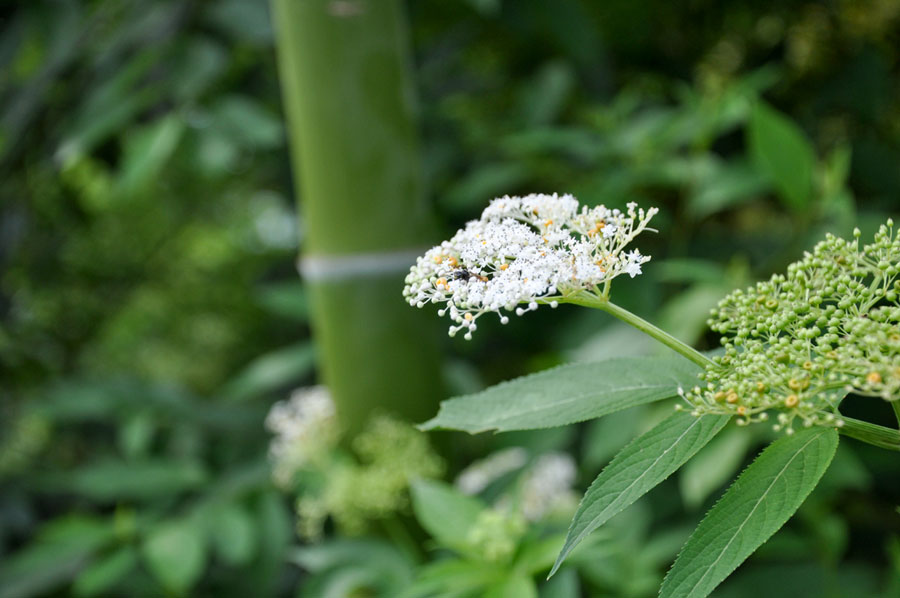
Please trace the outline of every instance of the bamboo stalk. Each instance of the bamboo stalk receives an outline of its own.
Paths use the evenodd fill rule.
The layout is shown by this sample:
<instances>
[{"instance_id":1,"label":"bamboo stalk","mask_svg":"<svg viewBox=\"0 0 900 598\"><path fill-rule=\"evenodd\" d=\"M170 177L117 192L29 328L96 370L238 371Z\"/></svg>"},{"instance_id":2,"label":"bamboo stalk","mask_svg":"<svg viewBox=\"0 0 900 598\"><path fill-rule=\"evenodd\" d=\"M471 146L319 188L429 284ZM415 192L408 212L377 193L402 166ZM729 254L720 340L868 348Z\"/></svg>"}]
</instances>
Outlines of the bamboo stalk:
<instances>
[{"instance_id":1,"label":"bamboo stalk","mask_svg":"<svg viewBox=\"0 0 900 598\"><path fill-rule=\"evenodd\" d=\"M318 267L308 269L306 282L311 292L313 333L320 348L320 370L335 398L342 423L351 432L359 430L373 409L383 409L417 421L431 415L442 394L438 368L437 335L421 311L409 308L401 296L403 275L414 254L430 243L434 229L422 189L405 19L398 0L271 0L280 76L292 157L296 194L300 200L306 234L300 260ZM398 262L397 253L410 255L408 263Z\"/></svg>"}]
</instances>

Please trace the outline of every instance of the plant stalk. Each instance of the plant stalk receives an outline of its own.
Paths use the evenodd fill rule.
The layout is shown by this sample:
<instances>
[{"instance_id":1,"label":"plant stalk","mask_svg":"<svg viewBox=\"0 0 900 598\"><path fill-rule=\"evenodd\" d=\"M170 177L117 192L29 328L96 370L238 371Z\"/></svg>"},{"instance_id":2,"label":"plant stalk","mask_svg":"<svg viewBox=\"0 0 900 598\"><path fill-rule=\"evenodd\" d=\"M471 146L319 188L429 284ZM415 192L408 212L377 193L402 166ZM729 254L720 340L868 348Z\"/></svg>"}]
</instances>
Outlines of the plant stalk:
<instances>
[{"instance_id":1,"label":"plant stalk","mask_svg":"<svg viewBox=\"0 0 900 598\"><path fill-rule=\"evenodd\" d=\"M712 366L714 362L690 346L631 312L609 301L588 293L559 298L561 303L569 303L603 310L655 339L701 367Z\"/></svg>"},{"instance_id":2,"label":"plant stalk","mask_svg":"<svg viewBox=\"0 0 900 598\"><path fill-rule=\"evenodd\" d=\"M896 451L900 451L900 431L887 428L874 424L852 418L842 417L844 425L837 429L841 434L881 448Z\"/></svg>"}]
</instances>

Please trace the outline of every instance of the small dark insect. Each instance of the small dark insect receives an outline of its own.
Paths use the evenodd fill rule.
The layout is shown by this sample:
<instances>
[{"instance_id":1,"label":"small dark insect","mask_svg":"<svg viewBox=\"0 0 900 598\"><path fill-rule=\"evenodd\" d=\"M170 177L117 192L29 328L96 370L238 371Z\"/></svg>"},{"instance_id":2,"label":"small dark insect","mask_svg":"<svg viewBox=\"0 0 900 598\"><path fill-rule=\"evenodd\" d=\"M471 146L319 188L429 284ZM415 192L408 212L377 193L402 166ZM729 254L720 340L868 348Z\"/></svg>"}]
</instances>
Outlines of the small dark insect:
<instances>
[{"instance_id":1,"label":"small dark insect","mask_svg":"<svg viewBox=\"0 0 900 598\"><path fill-rule=\"evenodd\" d=\"M464 268L456 269L452 274L452 278L455 280L459 280L468 281L473 278L483 282L487 282L488 278L471 272Z\"/></svg>"}]
</instances>

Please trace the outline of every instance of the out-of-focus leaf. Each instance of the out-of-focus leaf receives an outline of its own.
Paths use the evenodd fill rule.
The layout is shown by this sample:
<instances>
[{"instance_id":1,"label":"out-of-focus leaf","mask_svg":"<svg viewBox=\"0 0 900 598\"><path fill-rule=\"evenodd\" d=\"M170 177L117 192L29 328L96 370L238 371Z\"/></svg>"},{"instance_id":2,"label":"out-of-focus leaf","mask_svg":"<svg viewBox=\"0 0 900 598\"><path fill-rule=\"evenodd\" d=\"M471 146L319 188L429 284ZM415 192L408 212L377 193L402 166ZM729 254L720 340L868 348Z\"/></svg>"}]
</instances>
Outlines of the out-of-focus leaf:
<instances>
[{"instance_id":1,"label":"out-of-focus leaf","mask_svg":"<svg viewBox=\"0 0 900 598\"><path fill-rule=\"evenodd\" d=\"M760 101L754 106L748 128L748 140L750 153L756 166L771 179L785 205L795 212L806 209L812 197L812 179L816 161L814 148L800 128L791 120Z\"/></svg>"},{"instance_id":2,"label":"out-of-focus leaf","mask_svg":"<svg viewBox=\"0 0 900 598\"><path fill-rule=\"evenodd\" d=\"M209 88L224 71L228 63L228 54L222 45L209 38L197 35L187 40L186 45L172 65L175 70L173 74L173 93L183 101L194 100Z\"/></svg>"},{"instance_id":3,"label":"out-of-focus leaf","mask_svg":"<svg viewBox=\"0 0 900 598\"><path fill-rule=\"evenodd\" d=\"M258 539L255 524L250 515L238 503L230 502L223 505L214 511L215 516L208 531L217 555L227 564L233 566L238 566L246 564L252 559L256 552Z\"/></svg>"},{"instance_id":4,"label":"out-of-focus leaf","mask_svg":"<svg viewBox=\"0 0 900 598\"><path fill-rule=\"evenodd\" d=\"M760 170L740 161L734 161L719 166L714 172L709 173L695 185L694 192L689 195L687 207L689 214L695 219L699 220L724 210L738 206L759 196L769 189L769 180Z\"/></svg>"},{"instance_id":5,"label":"out-of-focus leaf","mask_svg":"<svg viewBox=\"0 0 900 598\"><path fill-rule=\"evenodd\" d=\"M268 11L268 3L264 0L225 0L211 5L207 12L208 18L218 28L229 35L236 41L259 45L271 46L273 38L271 22Z\"/></svg>"},{"instance_id":6,"label":"out-of-focus leaf","mask_svg":"<svg viewBox=\"0 0 900 598\"><path fill-rule=\"evenodd\" d=\"M645 412L646 407L634 407L590 422L584 437L581 464L581 468L597 470L604 465L632 439L636 436L638 421Z\"/></svg>"},{"instance_id":7,"label":"out-of-focus leaf","mask_svg":"<svg viewBox=\"0 0 900 598\"><path fill-rule=\"evenodd\" d=\"M249 590L265 595L270 594L278 582L279 572L285 561L290 541L294 534L291 513L280 494L270 489L260 495L256 504L257 526L260 542L256 564L247 579Z\"/></svg>"},{"instance_id":8,"label":"out-of-focus leaf","mask_svg":"<svg viewBox=\"0 0 900 598\"><path fill-rule=\"evenodd\" d=\"M496 197L507 193L509 189L514 189L520 186L527 178L529 174L527 166L518 162L489 164L480 166L463 177L446 192L441 201L444 206L458 210L471 210L482 205L486 198Z\"/></svg>"},{"instance_id":9,"label":"out-of-focus leaf","mask_svg":"<svg viewBox=\"0 0 900 598\"><path fill-rule=\"evenodd\" d=\"M463 551L468 543L468 534L485 505L475 498L463 494L448 484L433 480L416 480L411 486L411 494L413 509L419 524L438 541L447 546Z\"/></svg>"},{"instance_id":10,"label":"out-of-focus leaf","mask_svg":"<svg viewBox=\"0 0 900 598\"><path fill-rule=\"evenodd\" d=\"M371 539L339 539L319 544L301 547L291 553L291 560L308 571L315 573L312 581L303 588L304 595L323 595L331 586L343 584L328 572L350 571L356 572L355 582L364 584L375 591L377 595L395 596L412 581L414 566L408 557L394 545L381 540Z\"/></svg>"},{"instance_id":11,"label":"out-of-focus leaf","mask_svg":"<svg viewBox=\"0 0 900 598\"><path fill-rule=\"evenodd\" d=\"M575 569L571 568L566 568L561 570L552 578L543 583L539 588L539 598L579 598L582 596L579 579Z\"/></svg>"},{"instance_id":12,"label":"out-of-focus leaf","mask_svg":"<svg viewBox=\"0 0 900 598\"><path fill-rule=\"evenodd\" d=\"M660 327L675 337L691 345L701 338L707 327L706 323L711 309L715 307L722 298L730 292L731 287L724 285L720 279L719 284L697 284L670 299L660 311L658 318Z\"/></svg>"},{"instance_id":13,"label":"out-of-focus leaf","mask_svg":"<svg viewBox=\"0 0 900 598\"><path fill-rule=\"evenodd\" d=\"M720 262L698 259L683 258L665 260L655 265L655 272L657 279L663 282L697 282L710 283L721 282L726 274L725 270Z\"/></svg>"},{"instance_id":14,"label":"out-of-focus leaf","mask_svg":"<svg viewBox=\"0 0 900 598\"><path fill-rule=\"evenodd\" d=\"M490 563L457 559L445 559L432 563L426 564L419 569L417 579L397 598L435 598L447 596L479 596L484 586L494 581L502 571Z\"/></svg>"},{"instance_id":15,"label":"out-of-focus leaf","mask_svg":"<svg viewBox=\"0 0 900 598\"><path fill-rule=\"evenodd\" d=\"M609 143L594 131L571 127L539 127L513 133L504 137L500 146L511 156L524 158L549 154L567 156L586 163L590 163L612 152Z\"/></svg>"},{"instance_id":16,"label":"out-of-focus leaf","mask_svg":"<svg viewBox=\"0 0 900 598\"><path fill-rule=\"evenodd\" d=\"M565 536L561 533L523 543L519 552L516 557L514 567L520 571L529 575L534 575L547 572L552 566L565 540Z\"/></svg>"},{"instance_id":17,"label":"out-of-focus leaf","mask_svg":"<svg viewBox=\"0 0 900 598\"><path fill-rule=\"evenodd\" d=\"M259 289L256 294L259 304L268 311L273 314L296 321L306 323L309 317L308 301L304 285L298 281L285 282L269 284Z\"/></svg>"},{"instance_id":18,"label":"out-of-focus leaf","mask_svg":"<svg viewBox=\"0 0 900 598\"><path fill-rule=\"evenodd\" d=\"M224 397L233 400L240 400L260 396L296 382L311 372L315 362L315 348L310 342L302 342L261 356L252 361L229 382L222 391Z\"/></svg>"},{"instance_id":19,"label":"out-of-focus leaf","mask_svg":"<svg viewBox=\"0 0 900 598\"><path fill-rule=\"evenodd\" d=\"M99 501L110 501L128 499L150 500L162 497L169 497L200 486L208 480L207 472L202 465L190 461L154 460L123 462L110 460L83 467L70 472L36 474L33 482L36 488L46 492L75 493Z\"/></svg>"},{"instance_id":20,"label":"out-of-focus leaf","mask_svg":"<svg viewBox=\"0 0 900 598\"><path fill-rule=\"evenodd\" d=\"M178 595L185 595L196 582L202 573L206 562L206 539L200 527L188 520L166 522L152 529L142 545L142 553L145 563L164 588Z\"/></svg>"},{"instance_id":21,"label":"out-of-focus leaf","mask_svg":"<svg viewBox=\"0 0 900 598\"><path fill-rule=\"evenodd\" d=\"M732 479L739 469L753 439L745 430L730 428L715 438L682 468L679 479L679 486L684 504L690 508L697 508L714 492Z\"/></svg>"},{"instance_id":22,"label":"out-of-focus leaf","mask_svg":"<svg viewBox=\"0 0 900 598\"><path fill-rule=\"evenodd\" d=\"M157 180L160 172L175 150L184 131L184 121L177 115L171 114L130 134L126 139L119 183L122 190L133 193L147 188L150 182Z\"/></svg>"},{"instance_id":23,"label":"out-of-focus leaf","mask_svg":"<svg viewBox=\"0 0 900 598\"><path fill-rule=\"evenodd\" d=\"M483 595L486 598L538 598L538 591L534 582L530 577L519 574L513 574L508 577L488 587Z\"/></svg>"},{"instance_id":24,"label":"out-of-focus leaf","mask_svg":"<svg viewBox=\"0 0 900 598\"><path fill-rule=\"evenodd\" d=\"M423 429L455 429L475 433L491 430L503 431L552 427L588 420L641 404L657 401L674 396L679 387L689 387L695 383L698 366L680 357L649 358L611 359L603 362L565 365L497 385L477 394L443 401L437 416L422 425Z\"/></svg>"},{"instance_id":25,"label":"out-of-focus leaf","mask_svg":"<svg viewBox=\"0 0 900 598\"><path fill-rule=\"evenodd\" d=\"M124 455L130 459L140 458L146 456L156 430L156 423L151 415L147 413L138 413L131 417L120 427L119 434L119 444Z\"/></svg>"},{"instance_id":26,"label":"out-of-focus leaf","mask_svg":"<svg viewBox=\"0 0 900 598\"><path fill-rule=\"evenodd\" d=\"M74 595L87 597L101 595L107 592L120 581L131 573L139 562L137 552L132 546L126 546L93 562L80 573L74 582L73 589Z\"/></svg>"},{"instance_id":27,"label":"out-of-focus leaf","mask_svg":"<svg viewBox=\"0 0 900 598\"><path fill-rule=\"evenodd\" d=\"M138 54L112 76L97 87L87 96L57 153L57 159L64 164L74 155L88 153L114 133L120 131L142 111L160 98L164 90L158 86L140 86L140 81L160 58L159 48L153 48Z\"/></svg>"},{"instance_id":28,"label":"out-of-focus leaf","mask_svg":"<svg viewBox=\"0 0 900 598\"><path fill-rule=\"evenodd\" d=\"M113 539L115 531L109 520L70 516L52 522L44 526L34 542L11 556L5 556L0 565L0 598L25 598L42 595L69 580L86 565L92 555Z\"/></svg>"},{"instance_id":29,"label":"out-of-focus leaf","mask_svg":"<svg viewBox=\"0 0 900 598\"><path fill-rule=\"evenodd\" d=\"M531 84L523 86L519 100L523 120L530 125L543 125L554 121L565 105L575 83L575 75L571 67L568 63L560 61L552 61L542 66L531 80Z\"/></svg>"},{"instance_id":30,"label":"out-of-focus leaf","mask_svg":"<svg viewBox=\"0 0 900 598\"><path fill-rule=\"evenodd\" d=\"M269 149L280 146L283 142L284 133L281 121L258 103L244 96L232 95L219 100L211 110L212 125L219 131L248 149Z\"/></svg>"}]
</instances>

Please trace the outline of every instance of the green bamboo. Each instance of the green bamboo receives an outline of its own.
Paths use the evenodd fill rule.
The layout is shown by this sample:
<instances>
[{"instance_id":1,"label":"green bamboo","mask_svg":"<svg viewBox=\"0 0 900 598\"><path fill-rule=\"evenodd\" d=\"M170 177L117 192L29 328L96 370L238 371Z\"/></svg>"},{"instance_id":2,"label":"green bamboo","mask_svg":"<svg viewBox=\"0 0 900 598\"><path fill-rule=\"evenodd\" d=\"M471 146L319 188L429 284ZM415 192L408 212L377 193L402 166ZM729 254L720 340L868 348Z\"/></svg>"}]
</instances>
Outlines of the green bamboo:
<instances>
[{"instance_id":1,"label":"green bamboo","mask_svg":"<svg viewBox=\"0 0 900 598\"><path fill-rule=\"evenodd\" d=\"M327 265L316 277L306 277L311 298L313 332L320 349L320 373L334 395L342 424L352 432L359 430L374 409L386 410L416 421L431 416L441 395L438 366L437 335L421 311L409 308L402 298L403 263L398 264L397 255L421 253L433 239L433 228L423 191L414 113L406 23L399 0L271 0L279 67L297 195L301 202L305 237L300 259Z\"/></svg>"}]
</instances>

